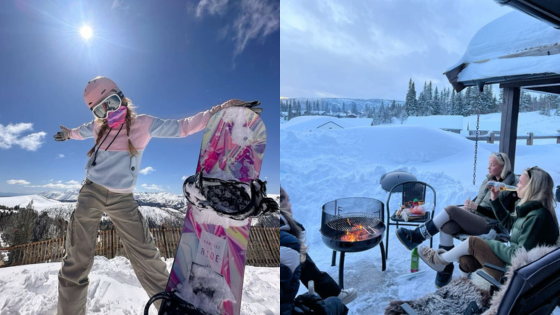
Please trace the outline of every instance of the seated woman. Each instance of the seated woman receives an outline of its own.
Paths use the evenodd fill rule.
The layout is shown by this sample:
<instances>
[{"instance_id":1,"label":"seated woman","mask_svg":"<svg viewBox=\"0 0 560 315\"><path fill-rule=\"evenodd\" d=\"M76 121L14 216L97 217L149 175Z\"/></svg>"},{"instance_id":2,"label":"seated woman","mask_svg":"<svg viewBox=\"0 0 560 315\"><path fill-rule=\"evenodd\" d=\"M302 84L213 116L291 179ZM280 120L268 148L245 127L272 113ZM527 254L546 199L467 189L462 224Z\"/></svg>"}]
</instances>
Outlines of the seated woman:
<instances>
[{"instance_id":1,"label":"seated woman","mask_svg":"<svg viewBox=\"0 0 560 315\"><path fill-rule=\"evenodd\" d=\"M345 305L353 301L357 296L357 292L354 288L342 289L335 280L326 273L319 270L309 255L304 250L305 258L301 265L301 282L307 287L309 281L313 279L316 292L324 299L331 297L339 297ZM305 234L305 230L303 226L292 217L292 211L289 197L285 190L281 186L280 191L280 229L293 235L297 235L304 244Z\"/></svg>"},{"instance_id":2,"label":"seated woman","mask_svg":"<svg viewBox=\"0 0 560 315\"><path fill-rule=\"evenodd\" d=\"M301 232L292 220L291 222L294 228L293 235L283 230L280 231L280 289L281 315L289 315L294 314L298 315L309 314L315 313L304 306L295 306L295 299L298 291L301 271L301 261L305 259L305 246L300 242ZM316 310L316 307L320 307L322 313L329 315L342 315L347 314L348 310L339 298L335 297L330 297L324 300L322 300L317 297L316 302L317 300L321 303L314 305L313 309Z\"/></svg>"},{"instance_id":3,"label":"seated woman","mask_svg":"<svg viewBox=\"0 0 560 315\"><path fill-rule=\"evenodd\" d=\"M513 185L517 184L515 176L511 170L510 162L508 156L504 153L494 152L490 155L488 169L489 173L479 189L479 192L474 201L467 199L463 207L449 206L424 225L420 226L414 230L406 229L402 227L396 230L397 235L402 244L411 250L419 245L425 240L440 232L440 243L439 248L448 251L454 247L453 242L453 235L460 233L466 233L472 235L478 235L487 234L498 223L497 219L492 210L490 199L490 190L487 186L488 181L494 181L501 182L507 185ZM450 264L444 269L436 274L435 284L438 288L446 285L451 281L454 265ZM513 204L512 199L514 192L504 191L499 194L499 198L505 204L507 209L511 209Z\"/></svg>"},{"instance_id":4,"label":"seated woman","mask_svg":"<svg viewBox=\"0 0 560 315\"><path fill-rule=\"evenodd\" d=\"M498 197L499 192L493 185L491 189L491 204L494 213L501 225L511 230L510 246L495 240L484 240L476 236L472 236L450 251L432 249L424 246L420 246L418 252L421 259L433 269L437 271L443 271L446 267L454 262L459 260L459 266L462 272L472 272L484 266L487 262L500 267L509 265L512 257L518 248L523 247L528 251L537 246L551 246L556 244L559 236L559 228L555 210L556 203L553 196L553 180L548 173L536 166L523 171L517 185L520 200L516 202L514 215L506 210ZM486 268L486 272L498 280L501 275L498 271Z\"/></svg>"}]
</instances>

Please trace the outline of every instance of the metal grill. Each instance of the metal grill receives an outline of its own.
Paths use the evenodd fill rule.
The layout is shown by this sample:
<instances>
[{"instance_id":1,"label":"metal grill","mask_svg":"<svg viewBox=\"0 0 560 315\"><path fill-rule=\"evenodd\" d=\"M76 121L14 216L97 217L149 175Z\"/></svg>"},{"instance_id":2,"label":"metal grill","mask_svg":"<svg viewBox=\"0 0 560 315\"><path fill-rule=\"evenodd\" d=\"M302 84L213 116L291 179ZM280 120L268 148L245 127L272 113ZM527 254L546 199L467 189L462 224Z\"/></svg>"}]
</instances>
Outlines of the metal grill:
<instances>
[{"instance_id":1,"label":"metal grill","mask_svg":"<svg viewBox=\"0 0 560 315\"><path fill-rule=\"evenodd\" d=\"M374 228L381 222L379 218L366 213L351 213L344 216L334 216L331 220L327 222L327 226L332 229L337 231L348 232L353 232L358 230L363 229L369 234L374 234L378 232Z\"/></svg>"}]
</instances>

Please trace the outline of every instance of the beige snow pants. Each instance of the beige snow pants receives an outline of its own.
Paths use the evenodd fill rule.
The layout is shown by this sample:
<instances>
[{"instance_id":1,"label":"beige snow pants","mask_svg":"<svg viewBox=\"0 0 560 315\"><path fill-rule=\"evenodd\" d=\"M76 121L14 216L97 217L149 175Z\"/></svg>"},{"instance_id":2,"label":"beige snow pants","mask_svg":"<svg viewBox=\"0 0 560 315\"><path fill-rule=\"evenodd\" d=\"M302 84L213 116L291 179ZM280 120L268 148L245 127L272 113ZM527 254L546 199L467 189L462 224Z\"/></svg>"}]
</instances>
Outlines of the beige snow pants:
<instances>
[{"instance_id":1,"label":"beige snow pants","mask_svg":"<svg viewBox=\"0 0 560 315\"><path fill-rule=\"evenodd\" d=\"M87 291L89 282L88 276L93 264L94 253L99 224L103 212L108 214L116 227L132 266L142 286L150 297L165 290L169 275L165 263L160 258L160 254L149 231L146 221L141 214L132 193L126 194L115 193L86 179L85 183L80 190L76 208L69 222L66 238L66 250L58 276L59 280L58 295L58 308L57 315L80 315L86 313ZM159 307L159 303L155 304Z\"/></svg>"}]
</instances>

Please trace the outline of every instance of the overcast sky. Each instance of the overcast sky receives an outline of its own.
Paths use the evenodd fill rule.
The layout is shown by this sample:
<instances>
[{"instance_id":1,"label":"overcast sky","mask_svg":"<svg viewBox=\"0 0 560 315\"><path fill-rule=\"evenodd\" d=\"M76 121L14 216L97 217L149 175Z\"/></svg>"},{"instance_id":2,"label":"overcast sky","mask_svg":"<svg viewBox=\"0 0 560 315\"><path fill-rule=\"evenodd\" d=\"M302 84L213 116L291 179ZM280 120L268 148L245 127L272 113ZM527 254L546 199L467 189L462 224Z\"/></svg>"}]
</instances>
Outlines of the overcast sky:
<instances>
[{"instance_id":1,"label":"overcast sky","mask_svg":"<svg viewBox=\"0 0 560 315\"><path fill-rule=\"evenodd\" d=\"M422 1L416 0L381 1L357 0L353 1L331 0L282 0L280 14L280 49L281 63L280 94L284 97L332 97L377 98L404 100L409 78L415 81L417 93L423 87L424 81L430 81L440 89L451 86L442 73L458 61L465 51L470 40L481 27L512 10L508 7L503 7L490 0L463 0L459 1L439 0Z\"/></svg>"}]
</instances>

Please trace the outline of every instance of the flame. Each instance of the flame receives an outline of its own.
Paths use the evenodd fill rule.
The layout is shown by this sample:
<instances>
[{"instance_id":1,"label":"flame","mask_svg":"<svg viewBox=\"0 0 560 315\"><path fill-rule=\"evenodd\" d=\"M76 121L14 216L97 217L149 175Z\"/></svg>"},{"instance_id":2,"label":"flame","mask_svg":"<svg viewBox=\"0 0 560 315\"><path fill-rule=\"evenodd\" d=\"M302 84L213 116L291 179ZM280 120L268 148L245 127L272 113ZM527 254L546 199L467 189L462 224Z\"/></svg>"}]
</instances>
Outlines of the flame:
<instances>
[{"instance_id":1,"label":"flame","mask_svg":"<svg viewBox=\"0 0 560 315\"><path fill-rule=\"evenodd\" d=\"M352 242L360 241L365 240L372 238L372 235L367 231L364 229L362 224L354 224L352 228L356 229L355 231L351 232L347 230L344 235L341 236L341 241ZM375 234L376 232L373 228L372 230ZM350 223L348 219L346 220Z\"/></svg>"},{"instance_id":2,"label":"flame","mask_svg":"<svg viewBox=\"0 0 560 315\"><path fill-rule=\"evenodd\" d=\"M347 218L347 222L351 227L351 223L349 219L350 218Z\"/></svg>"}]
</instances>

